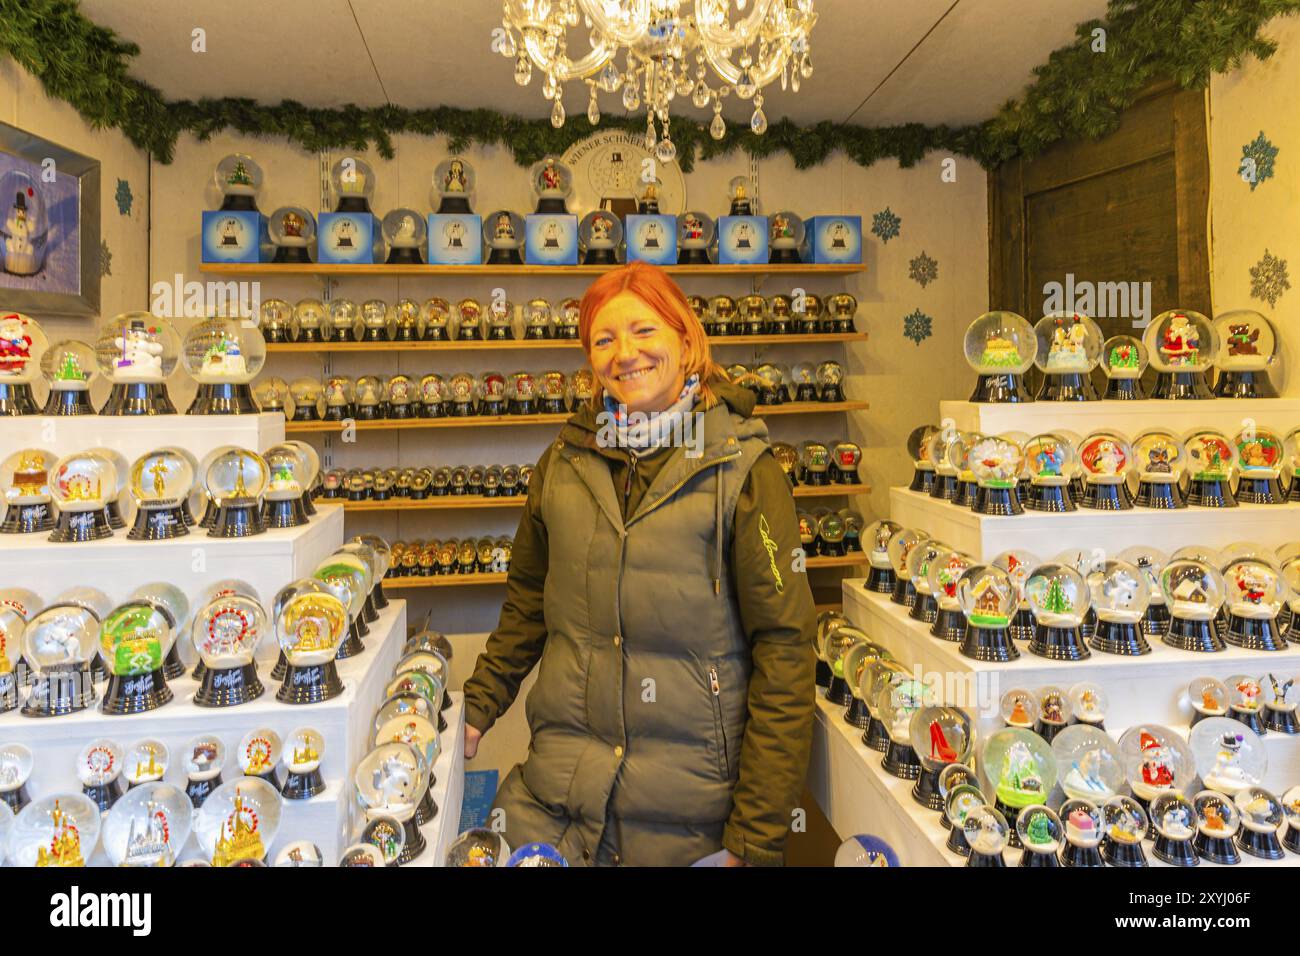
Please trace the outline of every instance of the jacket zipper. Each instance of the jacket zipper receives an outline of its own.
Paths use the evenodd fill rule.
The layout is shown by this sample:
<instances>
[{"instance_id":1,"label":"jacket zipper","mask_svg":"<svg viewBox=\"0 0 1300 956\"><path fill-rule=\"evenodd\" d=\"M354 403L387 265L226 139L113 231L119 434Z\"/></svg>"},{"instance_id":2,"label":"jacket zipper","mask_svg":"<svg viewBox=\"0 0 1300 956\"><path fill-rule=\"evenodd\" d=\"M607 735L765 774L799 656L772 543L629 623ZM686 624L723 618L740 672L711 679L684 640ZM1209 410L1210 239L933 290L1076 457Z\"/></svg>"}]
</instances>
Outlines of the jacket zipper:
<instances>
[{"instance_id":1,"label":"jacket zipper","mask_svg":"<svg viewBox=\"0 0 1300 956\"><path fill-rule=\"evenodd\" d=\"M637 455L634 451L629 450L629 466L625 478L625 482L623 490L624 505L626 511L626 505L629 499L633 481L636 471L639 459Z\"/></svg>"},{"instance_id":2,"label":"jacket zipper","mask_svg":"<svg viewBox=\"0 0 1300 956\"><path fill-rule=\"evenodd\" d=\"M628 524L641 519L660 506L670 498L688 482L704 471L704 470L741 457L740 452L720 457L711 461L692 472L679 482L663 492L658 500L644 510L639 512L626 522Z\"/></svg>"},{"instance_id":3,"label":"jacket zipper","mask_svg":"<svg viewBox=\"0 0 1300 956\"><path fill-rule=\"evenodd\" d=\"M719 749L719 768L724 780L728 780L730 776L729 757L724 723L720 699L720 683L716 666L710 665L708 670L709 686L713 698L715 719L718 733Z\"/></svg>"}]
</instances>

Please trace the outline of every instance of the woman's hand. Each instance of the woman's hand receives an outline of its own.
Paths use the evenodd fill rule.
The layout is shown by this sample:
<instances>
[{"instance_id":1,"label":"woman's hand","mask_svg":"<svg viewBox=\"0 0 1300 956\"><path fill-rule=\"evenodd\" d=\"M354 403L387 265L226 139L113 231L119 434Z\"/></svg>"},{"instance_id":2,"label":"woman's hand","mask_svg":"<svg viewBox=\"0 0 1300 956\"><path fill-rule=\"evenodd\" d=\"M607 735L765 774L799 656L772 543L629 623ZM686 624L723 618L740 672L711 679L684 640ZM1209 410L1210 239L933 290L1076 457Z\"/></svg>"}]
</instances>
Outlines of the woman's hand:
<instances>
[{"instance_id":1,"label":"woman's hand","mask_svg":"<svg viewBox=\"0 0 1300 956\"><path fill-rule=\"evenodd\" d=\"M482 734L481 731L467 723L465 726L464 738L465 748L465 759L468 760L475 757Z\"/></svg>"}]
</instances>

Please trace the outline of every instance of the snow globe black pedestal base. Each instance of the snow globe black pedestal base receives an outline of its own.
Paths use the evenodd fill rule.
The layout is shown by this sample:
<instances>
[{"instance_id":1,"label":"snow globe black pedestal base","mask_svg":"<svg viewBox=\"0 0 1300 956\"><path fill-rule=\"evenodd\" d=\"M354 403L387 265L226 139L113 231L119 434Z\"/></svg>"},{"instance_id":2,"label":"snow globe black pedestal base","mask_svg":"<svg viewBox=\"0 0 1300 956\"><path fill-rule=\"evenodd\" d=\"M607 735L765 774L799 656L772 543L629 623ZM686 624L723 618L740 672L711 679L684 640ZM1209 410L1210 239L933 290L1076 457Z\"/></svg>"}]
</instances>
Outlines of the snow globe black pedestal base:
<instances>
[{"instance_id":1,"label":"snow globe black pedestal base","mask_svg":"<svg viewBox=\"0 0 1300 956\"><path fill-rule=\"evenodd\" d=\"M1180 650L1207 653L1219 652L1225 649L1225 644L1215 631L1211 620L1205 620L1171 617L1167 628L1162 637L1163 643Z\"/></svg>"},{"instance_id":2,"label":"snow globe black pedestal base","mask_svg":"<svg viewBox=\"0 0 1300 956\"><path fill-rule=\"evenodd\" d=\"M110 674L103 698L99 709L104 715L119 716L144 713L160 708L172 700L174 696L160 667L148 673L139 675L125 675Z\"/></svg>"},{"instance_id":3,"label":"snow globe black pedestal base","mask_svg":"<svg viewBox=\"0 0 1300 956\"><path fill-rule=\"evenodd\" d=\"M1284 651L1288 646L1275 617L1261 618L1245 617L1230 613L1228 617L1228 626L1222 633L1223 640L1230 645L1256 651Z\"/></svg>"},{"instance_id":4,"label":"snow globe black pedestal base","mask_svg":"<svg viewBox=\"0 0 1300 956\"><path fill-rule=\"evenodd\" d=\"M1024 503L1024 507L1033 511L1051 513L1071 512L1076 510L1076 504L1071 497L1065 484L1044 484L1031 482L1027 499Z\"/></svg>"},{"instance_id":5,"label":"snow globe black pedestal base","mask_svg":"<svg viewBox=\"0 0 1300 956\"><path fill-rule=\"evenodd\" d=\"M869 571L864 588L869 591L878 593L891 594L897 582L897 575L892 567L879 567L871 565Z\"/></svg>"},{"instance_id":6,"label":"snow globe black pedestal base","mask_svg":"<svg viewBox=\"0 0 1300 956\"><path fill-rule=\"evenodd\" d=\"M1028 646L1029 652L1037 656L1052 660L1065 661L1076 661L1089 658L1091 654L1078 627L1068 627L1044 625L1040 623L1035 626L1034 635Z\"/></svg>"},{"instance_id":7,"label":"snow globe black pedestal base","mask_svg":"<svg viewBox=\"0 0 1300 956\"><path fill-rule=\"evenodd\" d=\"M1098 652L1122 656L1141 656L1151 652L1151 648L1136 621L1120 621L1099 619L1093 634L1088 641L1090 648Z\"/></svg>"},{"instance_id":8,"label":"snow globe black pedestal base","mask_svg":"<svg viewBox=\"0 0 1300 956\"><path fill-rule=\"evenodd\" d=\"M1186 503L1177 483L1172 481L1163 481L1141 480L1138 486L1138 491L1133 503L1138 507L1161 510L1172 510L1186 508Z\"/></svg>"},{"instance_id":9,"label":"snow globe black pedestal base","mask_svg":"<svg viewBox=\"0 0 1300 956\"><path fill-rule=\"evenodd\" d=\"M1033 402L1034 399L1025 388L1022 375L1009 373L1001 374L980 374L974 391L968 401L975 403L988 403L992 404Z\"/></svg>"},{"instance_id":10,"label":"snow globe black pedestal base","mask_svg":"<svg viewBox=\"0 0 1300 956\"><path fill-rule=\"evenodd\" d=\"M1281 504L1286 502L1288 496L1283 490L1279 478L1275 476L1262 478L1242 476L1239 480L1233 497L1240 503L1247 504Z\"/></svg>"},{"instance_id":11,"label":"snow globe black pedestal base","mask_svg":"<svg viewBox=\"0 0 1300 956\"><path fill-rule=\"evenodd\" d=\"M251 387L248 383L230 383L201 383L194 399L187 410L186 415L232 415L257 414L260 410L253 398Z\"/></svg>"},{"instance_id":12,"label":"snow globe black pedestal base","mask_svg":"<svg viewBox=\"0 0 1300 956\"><path fill-rule=\"evenodd\" d=\"M95 415L96 411L89 401L89 391L85 388L80 389L52 388L41 414L52 417Z\"/></svg>"},{"instance_id":13,"label":"snow globe black pedestal base","mask_svg":"<svg viewBox=\"0 0 1300 956\"><path fill-rule=\"evenodd\" d=\"M1189 505L1202 507L1225 508L1237 507L1238 503L1226 478L1199 478L1193 477L1189 481L1185 499Z\"/></svg>"},{"instance_id":14,"label":"snow globe black pedestal base","mask_svg":"<svg viewBox=\"0 0 1300 956\"><path fill-rule=\"evenodd\" d=\"M290 704L307 704L318 703L340 695L344 688L337 672L337 668L333 660L322 664L298 665L286 665L285 676L276 695L277 701Z\"/></svg>"},{"instance_id":15,"label":"snow globe black pedestal base","mask_svg":"<svg viewBox=\"0 0 1300 956\"><path fill-rule=\"evenodd\" d=\"M1215 397L1206 383L1204 373L1200 372L1159 372L1151 397L1155 399L1180 400L1210 400Z\"/></svg>"},{"instance_id":16,"label":"snow globe black pedestal base","mask_svg":"<svg viewBox=\"0 0 1300 956\"><path fill-rule=\"evenodd\" d=\"M201 686L194 696L193 701L196 706L215 708L236 706L261 697L265 689L257 673L255 663L251 661L245 665L226 668L205 668Z\"/></svg>"},{"instance_id":17,"label":"snow globe black pedestal base","mask_svg":"<svg viewBox=\"0 0 1300 956\"><path fill-rule=\"evenodd\" d=\"M116 383L112 388L108 399L98 414L109 416L138 416L171 415L178 413L167 392L166 386L163 382L150 383Z\"/></svg>"},{"instance_id":18,"label":"snow globe black pedestal base","mask_svg":"<svg viewBox=\"0 0 1300 956\"><path fill-rule=\"evenodd\" d=\"M975 660L990 662L1005 662L1018 659L1021 655L1011 639L1008 629L968 625L964 632L959 650L962 655Z\"/></svg>"}]
</instances>

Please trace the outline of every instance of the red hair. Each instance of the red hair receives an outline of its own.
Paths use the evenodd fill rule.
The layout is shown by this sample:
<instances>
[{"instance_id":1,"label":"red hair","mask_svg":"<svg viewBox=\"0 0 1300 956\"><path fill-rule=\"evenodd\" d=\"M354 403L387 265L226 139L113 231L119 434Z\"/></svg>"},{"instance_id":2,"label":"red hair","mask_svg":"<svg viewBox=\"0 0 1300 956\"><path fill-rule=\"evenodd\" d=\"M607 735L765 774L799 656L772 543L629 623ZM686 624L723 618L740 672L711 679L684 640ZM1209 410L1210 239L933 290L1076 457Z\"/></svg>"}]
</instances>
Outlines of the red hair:
<instances>
[{"instance_id":1,"label":"red hair","mask_svg":"<svg viewBox=\"0 0 1300 956\"><path fill-rule=\"evenodd\" d=\"M709 384L711 379L727 380L724 370L713 360L706 332L679 285L661 267L641 261L635 261L603 273L589 287L580 302L579 334L584 349L590 359L591 330L597 315L613 298L624 292L633 293L682 338L682 364L685 377L698 373L700 380L700 395L707 409L718 401ZM603 390L598 382L594 399L599 404Z\"/></svg>"}]
</instances>

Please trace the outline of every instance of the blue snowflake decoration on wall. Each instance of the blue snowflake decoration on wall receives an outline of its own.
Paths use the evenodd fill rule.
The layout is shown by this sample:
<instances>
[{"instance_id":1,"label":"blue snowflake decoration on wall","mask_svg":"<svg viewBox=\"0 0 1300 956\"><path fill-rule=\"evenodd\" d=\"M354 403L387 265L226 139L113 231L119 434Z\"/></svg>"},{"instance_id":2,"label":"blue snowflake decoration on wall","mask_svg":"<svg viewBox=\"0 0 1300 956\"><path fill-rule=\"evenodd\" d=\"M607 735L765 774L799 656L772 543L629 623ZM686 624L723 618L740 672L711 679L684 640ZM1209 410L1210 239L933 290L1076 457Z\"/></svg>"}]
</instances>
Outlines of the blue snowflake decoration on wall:
<instances>
[{"instance_id":1,"label":"blue snowflake decoration on wall","mask_svg":"<svg viewBox=\"0 0 1300 956\"><path fill-rule=\"evenodd\" d=\"M904 337L912 341L918 346L932 334L932 318L918 309L903 317Z\"/></svg>"},{"instance_id":2,"label":"blue snowflake decoration on wall","mask_svg":"<svg viewBox=\"0 0 1300 956\"><path fill-rule=\"evenodd\" d=\"M1255 139L1242 147L1242 157L1239 167L1239 172L1243 180L1248 182L1252 191L1265 180L1274 176L1274 161L1280 149L1264 136L1262 129Z\"/></svg>"},{"instance_id":3,"label":"blue snowflake decoration on wall","mask_svg":"<svg viewBox=\"0 0 1300 956\"><path fill-rule=\"evenodd\" d=\"M918 283L923 288L937 279L937 272L938 264L936 260L928 256L924 250L917 256L909 261L909 277Z\"/></svg>"},{"instance_id":4,"label":"blue snowflake decoration on wall","mask_svg":"<svg viewBox=\"0 0 1300 956\"><path fill-rule=\"evenodd\" d=\"M133 200L133 195L128 181L124 179L118 178L115 194L115 198L120 215L129 216L131 212Z\"/></svg>"},{"instance_id":5,"label":"blue snowflake decoration on wall","mask_svg":"<svg viewBox=\"0 0 1300 956\"><path fill-rule=\"evenodd\" d=\"M873 214L871 232L883 242L887 243L891 239L900 235L901 218L892 212L887 206L885 209Z\"/></svg>"},{"instance_id":6,"label":"blue snowflake decoration on wall","mask_svg":"<svg viewBox=\"0 0 1300 956\"><path fill-rule=\"evenodd\" d=\"M1251 297L1268 302L1270 308L1275 307L1278 300L1291 286L1289 279L1287 260L1273 256L1266 247L1263 256L1256 265L1250 268L1251 286Z\"/></svg>"}]
</instances>

